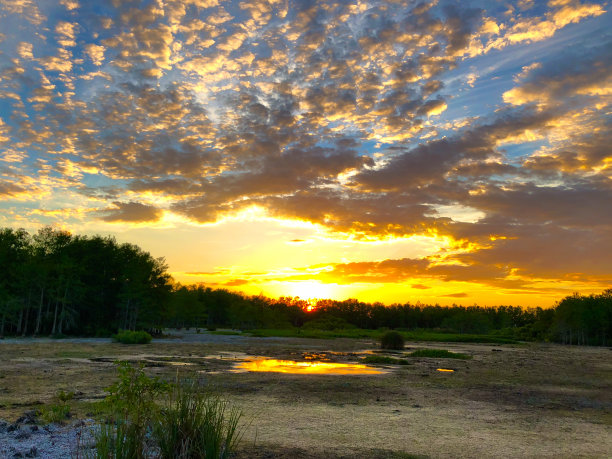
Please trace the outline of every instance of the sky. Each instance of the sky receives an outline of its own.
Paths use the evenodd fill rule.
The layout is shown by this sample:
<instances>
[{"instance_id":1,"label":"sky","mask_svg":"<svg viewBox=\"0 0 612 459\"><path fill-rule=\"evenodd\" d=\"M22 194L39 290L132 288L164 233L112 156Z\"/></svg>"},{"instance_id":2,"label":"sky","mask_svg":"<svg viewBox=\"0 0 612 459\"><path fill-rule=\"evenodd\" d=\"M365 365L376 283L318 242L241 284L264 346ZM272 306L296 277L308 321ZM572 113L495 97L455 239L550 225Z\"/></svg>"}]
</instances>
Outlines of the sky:
<instances>
[{"instance_id":1,"label":"sky","mask_svg":"<svg viewBox=\"0 0 612 459\"><path fill-rule=\"evenodd\" d=\"M266 295L435 304L550 306L571 292L594 293L612 286L612 6L606 1L553 0L471 1L154 0L150 1L0 0L0 227L24 228L32 233L47 225L85 235L101 234L138 245L156 257L164 257L175 280Z\"/></svg>"}]
</instances>

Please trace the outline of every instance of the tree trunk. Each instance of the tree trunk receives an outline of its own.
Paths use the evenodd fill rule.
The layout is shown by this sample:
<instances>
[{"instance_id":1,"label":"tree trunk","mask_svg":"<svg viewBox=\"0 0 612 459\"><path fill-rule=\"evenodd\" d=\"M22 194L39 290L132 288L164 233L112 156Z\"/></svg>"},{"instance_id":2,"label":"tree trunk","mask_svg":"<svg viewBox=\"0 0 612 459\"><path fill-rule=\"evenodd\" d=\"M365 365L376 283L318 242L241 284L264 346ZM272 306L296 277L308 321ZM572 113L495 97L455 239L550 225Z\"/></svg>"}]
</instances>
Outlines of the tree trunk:
<instances>
[{"instance_id":1,"label":"tree trunk","mask_svg":"<svg viewBox=\"0 0 612 459\"><path fill-rule=\"evenodd\" d=\"M42 311L44 296L44 288L45 287L41 288L41 293L39 305L38 312L34 334L34 336L38 335L38 334L40 330L41 321Z\"/></svg>"},{"instance_id":2,"label":"tree trunk","mask_svg":"<svg viewBox=\"0 0 612 459\"><path fill-rule=\"evenodd\" d=\"M58 334L62 335L64 317L65 313L64 314L65 309L65 305L63 301L62 303L62 307L59 315Z\"/></svg>"},{"instance_id":3,"label":"tree trunk","mask_svg":"<svg viewBox=\"0 0 612 459\"><path fill-rule=\"evenodd\" d=\"M122 328L127 330L128 328L128 323L129 313L130 303L131 299L128 298L126 305L126 309L124 319L123 326Z\"/></svg>"},{"instance_id":4,"label":"tree trunk","mask_svg":"<svg viewBox=\"0 0 612 459\"><path fill-rule=\"evenodd\" d=\"M29 305L28 305L25 311L25 322L22 333L22 336L25 336L27 332L28 325L29 313L30 308Z\"/></svg>"},{"instance_id":5,"label":"tree trunk","mask_svg":"<svg viewBox=\"0 0 612 459\"><path fill-rule=\"evenodd\" d=\"M31 305L31 289L29 289L28 292L28 299L25 311L25 322L22 334L22 336L26 336L28 327L29 319L29 313Z\"/></svg>"},{"instance_id":6,"label":"tree trunk","mask_svg":"<svg viewBox=\"0 0 612 459\"><path fill-rule=\"evenodd\" d=\"M56 300L55 307L53 324L51 333L53 336L56 332L57 317L58 311L59 300Z\"/></svg>"},{"instance_id":7,"label":"tree trunk","mask_svg":"<svg viewBox=\"0 0 612 459\"><path fill-rule=\"evenodd\" d=\"M138 313L138 307L137 305L134 309L134 313L133 313L131 329L135 331L137 319Z\"/></svg>"},{"instance_id":8,"label":"tree trunk","mask_svg":"<svg viewBox=\"0 0 612 459\"><path fill-rule=\"evenodd\" d=\"M6 314L6 309L4 309L3 311L1 324L0 327L0 339L3 339L4 337L5 320ZM6 308L6 304L5 307Z\"/></svg>"},{"instance_id":9,"label":"tree trunk","mask_svg":"<svg viewBox=\"0 0 612 459\"><path fill-rule=\"evenodd\" d=\"M23 309L21 309L20 312L19 318L17 326L16 333L18 334L21 332L23 316Z\"/></svg>"}]
</instances>

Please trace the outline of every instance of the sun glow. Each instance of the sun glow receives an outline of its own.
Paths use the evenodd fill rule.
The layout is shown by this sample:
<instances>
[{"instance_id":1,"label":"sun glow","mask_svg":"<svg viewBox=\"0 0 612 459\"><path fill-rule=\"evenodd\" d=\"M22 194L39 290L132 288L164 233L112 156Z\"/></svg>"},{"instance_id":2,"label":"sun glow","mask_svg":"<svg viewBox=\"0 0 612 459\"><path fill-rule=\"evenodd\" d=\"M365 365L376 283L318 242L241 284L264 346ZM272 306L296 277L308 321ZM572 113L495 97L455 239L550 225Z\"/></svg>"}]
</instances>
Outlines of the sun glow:
<instances>
[{"instance_id":1,"label":"sun glow","mask_svg":"<svg viewBox=\"0 0 612 459\"><path fill-rule=\"evenodd\" d=\"M306 310L308 311L312 311L316 305L316 299L335 298L337 293L335 287L336 284L327 284L316 281L298 281L296 282L286 282L285 285L289 296L298 297L307 301L309 304Z\"/></svg>"}]
</instances>

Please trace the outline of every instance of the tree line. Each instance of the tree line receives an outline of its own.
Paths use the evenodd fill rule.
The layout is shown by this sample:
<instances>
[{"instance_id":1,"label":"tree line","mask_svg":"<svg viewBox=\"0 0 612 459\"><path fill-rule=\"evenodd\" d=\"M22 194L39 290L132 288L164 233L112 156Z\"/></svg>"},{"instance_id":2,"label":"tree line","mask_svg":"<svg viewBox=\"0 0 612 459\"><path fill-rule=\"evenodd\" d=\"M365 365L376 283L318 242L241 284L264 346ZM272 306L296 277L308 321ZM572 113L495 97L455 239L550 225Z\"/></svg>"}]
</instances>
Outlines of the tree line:
<instances>
[{"instance_id":1,"label":"tree line","mask_svg":"<svg viewBox=\"0 0 612 459\"><path fill-rule=\"evenodd\" d=\"M171 278L163 258L154 258L134 244L119 244L114 238L97 236L76 236L66 231L45 227L32 236L24 230L0 229L0 335L56 335L70 334L106 336L118 329L155 328L163 325L172 290Z\"/></svg>"},{"instance_id":2,"label":"tree line","mask_svg":"<svg viewBox=\"0 0 612 459\"><path fill-rule=\"evenodd\" d=\"M166 327L188 327L205 328L228 327L244 330L262 328L314 328L331 330L343 328L425 330L471 334L495 334L521 340L547 340L570 344L609 345L612 334L612 288L598 295L585 296L576 294L564 298L553 308L524 308L513 306L484 307L455 305L448 307L436 305L367 303L352 299L341 301L321 299L313 305L299 298L285 297L274 299L263 296L250 296L222 289L213 289L202 284L184 285L173 282L163 258L155 258L134 244L120 244L112 237L72 235L68 232L47 227L32 236L23 230L0 229L0 335L64 335L108 336L119 329L156 331Z\"/></svg>"}]
</instances>

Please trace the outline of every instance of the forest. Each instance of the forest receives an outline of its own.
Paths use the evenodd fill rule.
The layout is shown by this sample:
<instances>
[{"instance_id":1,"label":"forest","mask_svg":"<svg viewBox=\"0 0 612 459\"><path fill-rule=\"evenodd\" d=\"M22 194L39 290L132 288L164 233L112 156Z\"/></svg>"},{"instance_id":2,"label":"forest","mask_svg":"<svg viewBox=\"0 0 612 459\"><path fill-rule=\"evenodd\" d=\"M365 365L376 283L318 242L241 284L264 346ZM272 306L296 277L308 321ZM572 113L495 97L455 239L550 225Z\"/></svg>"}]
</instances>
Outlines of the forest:
<instances>
[{"instance_id":1,"label":"forest","mask_svg":"<svg viewBox=\"0 0 612 459\"><path fill-rule=\"evenodd\" d=\"M522 340L554 341L566 344L610 345L612 333L612 289L588 296L576 294L565 297L552 308L524 308L516 306L441 306L437 305L364 303L355 299L341 301L321 299L313 305L299 298L283 297L276 299L261 296L249 296L224 289L214 289L203 284L183 285L174 282L163 258L155 258L134 244L120 244L112 237L73 235L67 231L46 227L31 235L23 229L0 228L0 336L108 336L119 330L145 330L155 333L166 327L192 327L213 330L218 327L246 330L263 329L312 329L331 330L357 328L362 329L434 330L442 333L489 334Z\"/></svg>"}]
</instances>

